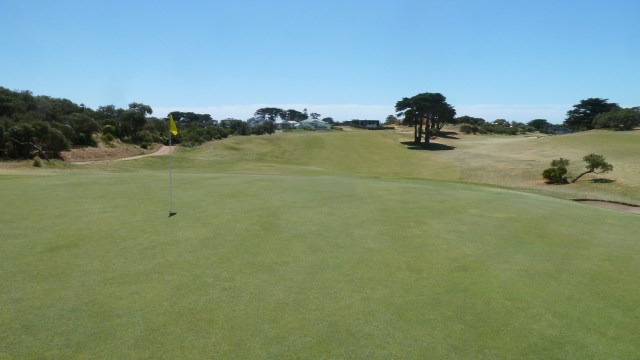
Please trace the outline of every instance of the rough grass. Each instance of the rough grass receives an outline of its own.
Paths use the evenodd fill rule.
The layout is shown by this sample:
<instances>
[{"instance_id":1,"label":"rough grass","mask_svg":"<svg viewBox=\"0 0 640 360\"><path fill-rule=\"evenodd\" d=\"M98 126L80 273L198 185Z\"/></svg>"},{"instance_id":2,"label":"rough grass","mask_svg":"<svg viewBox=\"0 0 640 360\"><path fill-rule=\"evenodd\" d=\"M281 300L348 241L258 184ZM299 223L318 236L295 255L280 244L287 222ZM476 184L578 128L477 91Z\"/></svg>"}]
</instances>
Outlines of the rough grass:
<instances>
[{"instance_id":1,"label":"rough grass","mask_svg":"<svg viewBox=\"0 0 640 360\"><path fill-rule=\"evenodd\" d=\"M441 139L435 140L444 144L456 146L456 150L437 153L441 159L453 162L460 168L460 176L455 180L504 186L526 191L534 191L564 198L590 198L626 202L640 205L640 165L635 161L640 143L640 131L621 132L603 131L591 131L559 136L488 136L459 134L457 139ZM602 154L614 167L614 171L604 175L591 174L568 186L551 186L544 184L541 174L544 169L550 166L550 161L561 157L571 160L568 176L573 177L584 171L585 162L581 158L590 153Z\"/></svg>"},{"instance_id":2,"label":"rough grass","mask_svg":"<svg viewBox=\"0 0 640 360\"><path fill-rule=\"evenodd\" d=\"M179 216L168 218L167 158L34 170L26 174L0 174L0 358L493 358L638 358L639 351L640 245L635 236L640 230L639 217L533 194L462 183L423 180L431 176L463 178L464 171L448 151L432 152L408 149L398 134L369 132L346 134L298 134L257 138L235 138L178 153L174 159L174 204Z\"/></svg>"}]
</instances>

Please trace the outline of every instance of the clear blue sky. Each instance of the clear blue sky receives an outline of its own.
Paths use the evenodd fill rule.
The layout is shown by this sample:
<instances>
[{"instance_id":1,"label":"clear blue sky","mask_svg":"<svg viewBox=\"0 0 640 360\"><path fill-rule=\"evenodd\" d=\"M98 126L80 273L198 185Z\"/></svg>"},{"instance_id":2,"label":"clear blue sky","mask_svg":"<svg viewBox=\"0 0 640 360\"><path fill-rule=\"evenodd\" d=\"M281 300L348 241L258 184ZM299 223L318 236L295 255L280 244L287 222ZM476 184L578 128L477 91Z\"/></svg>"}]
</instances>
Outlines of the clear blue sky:
<instances>
[{"instance_id":1,"label":"clear blue sky","mask_svg":"<svg viewBox=\"0 0 640 360\"><path fill-rule=\"evenodd\" d=\"M278 0L180 1L0 0L0 86L15 90L31 90L34 94L66 98L93 108L111 104L122 108L135 101L150 105L159 118L174 110L210 113L215 120L230 117L246 119L259 107L272 106L309 110L339 120L371 118L382 120L394 111L395 101L423 92L441 92L460 114L481 117L489 121L499 118L525 122L540 117L559 124L571 106L588 97L601 97L624 106L640 106L640 0L540 0L536 1L414 0Z\"/></svg>"}]
</instances>

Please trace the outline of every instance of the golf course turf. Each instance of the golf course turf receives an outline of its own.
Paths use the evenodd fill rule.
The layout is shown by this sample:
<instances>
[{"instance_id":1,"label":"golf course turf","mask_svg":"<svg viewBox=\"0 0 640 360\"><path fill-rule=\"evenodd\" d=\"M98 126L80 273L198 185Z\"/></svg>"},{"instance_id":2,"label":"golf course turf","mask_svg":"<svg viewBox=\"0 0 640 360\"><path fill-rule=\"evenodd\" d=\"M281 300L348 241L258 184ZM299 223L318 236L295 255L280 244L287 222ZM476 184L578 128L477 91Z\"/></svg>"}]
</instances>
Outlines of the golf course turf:
<instances>
[{"instance_id":1,"label":"golf course turf","mask_svg":"<svg viewBox=\"0 0 640 360\"><path fill-rule=\"evenodd\" d=\"M168 218L169 186L167 157L79 165L57 164L0 171L0 359L71 358L166 359L189 358L343 358L380 359L398 358L521 359L637 359L640 354L640 216L591 206L567 200L581 196L639 203L633 147L625 147L640 137L618 140L632 133L601 133L532 139L509 137L468 137L446 141L448 151L413 150L404 143L411 135L389 131L288 133L271 136L235 137L176 152L173 161L173 206L179 215ZM611 145L607 158L615 167L610 183L592 183L588 177L571 186L542 185L540 173L552 158L572 157L577 171L590 143Z\"/></svg>"}]
</instances>

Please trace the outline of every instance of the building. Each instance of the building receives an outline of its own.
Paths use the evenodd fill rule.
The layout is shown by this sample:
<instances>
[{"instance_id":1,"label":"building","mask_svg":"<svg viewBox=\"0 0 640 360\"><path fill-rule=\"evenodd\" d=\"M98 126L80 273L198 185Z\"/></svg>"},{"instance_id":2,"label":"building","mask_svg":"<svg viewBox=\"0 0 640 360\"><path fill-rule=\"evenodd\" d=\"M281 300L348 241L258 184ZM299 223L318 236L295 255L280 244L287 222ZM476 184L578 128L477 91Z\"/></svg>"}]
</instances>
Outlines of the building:
<instances>
[{"instance_id":1,"label":"building","mask_svg":"<svg viewBox=\"0 0 640 360\"><path fill-rule=\"evenodd\" d=\"M308 119L300 122L300 127L305 129L318 130L331 130L331 125L323 121L315 119Z\"/></svg>"},{"instance_id":2,"label":"building","mask_svg":"<svg viewBox=\"0 0 640 360\"><path fill-rule=\"evenodd\" d=\"M364 120L355 119L351 120L351 126L363 127L369 129L376 129L380 127L380 121L378 120Z\"/></svg>"},{"instance_id":3,"label":"building","mask_svg":"<svg viewBox=\"0 0 640 360\"><path fill-rule=\"evenodd\" d=\"M298 122L294 121L289 121L285 120L280 123L279 124L280 128L283 129L295 129L301 126L300 125Z\"/></svg>"}]
</instances>

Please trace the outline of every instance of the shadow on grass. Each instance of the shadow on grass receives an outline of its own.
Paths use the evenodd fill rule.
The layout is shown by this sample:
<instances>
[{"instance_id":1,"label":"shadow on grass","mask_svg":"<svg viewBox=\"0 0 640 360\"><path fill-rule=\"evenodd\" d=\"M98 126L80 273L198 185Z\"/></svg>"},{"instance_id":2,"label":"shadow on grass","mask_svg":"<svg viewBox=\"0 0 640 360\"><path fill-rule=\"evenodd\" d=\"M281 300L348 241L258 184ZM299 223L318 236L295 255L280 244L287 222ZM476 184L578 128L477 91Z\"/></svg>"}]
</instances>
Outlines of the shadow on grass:
<instances>
[{"instance_id":1,"label":"shadow on grass","mask_svg":"<svg viewBox=\"0 0 640 360\"><path fill-rule=\"evenodd\" d=\"M406 145L409 150L419 150L434 151L453 150L456 148L453 146L446 145L432 142L428 144L420 143L422 144L417 145L412 141L403 141L405 142L400 142L404 145Z\"/></svg>"},{"instance_id":2,"label":"shadow on grass","mask_svg":"<svg viewBox=\"0 0 640 360\"><path fill-rule=\"evenodd\" d=\"M438 138L439 137L450 139L459 139L461 138L457 137L458 133L453 131L439 131L437 134Z\"/></svg>"},{"instance_id":3,"label":"shadow on grass","mask_svg":"<svg viewBox=\"0 0 640 360\"><path fill-rule=\"evenodd\" d=\"M593 183L605 183L603 184L613 183L616 181L612 179L601 178L591 179L592 184Z\"/></svg>"}]
</instances>

